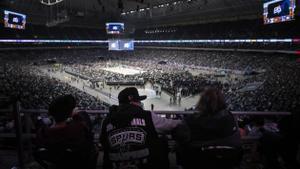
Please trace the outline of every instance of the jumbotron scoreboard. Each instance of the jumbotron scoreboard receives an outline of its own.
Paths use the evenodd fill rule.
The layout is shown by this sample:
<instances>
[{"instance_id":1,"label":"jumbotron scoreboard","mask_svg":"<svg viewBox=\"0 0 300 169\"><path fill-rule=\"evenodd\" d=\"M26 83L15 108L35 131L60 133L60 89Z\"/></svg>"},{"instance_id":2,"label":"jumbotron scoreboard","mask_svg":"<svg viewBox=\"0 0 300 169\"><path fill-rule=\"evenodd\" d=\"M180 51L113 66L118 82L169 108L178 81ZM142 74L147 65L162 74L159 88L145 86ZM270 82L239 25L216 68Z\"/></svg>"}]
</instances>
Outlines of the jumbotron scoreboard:
<instances>
[{"instance_id":1,"label":"jumbotron scoreboard","mask_svg":"<svg viewBox=\"0 0 300 169\"><path fill-rule=\"evenodd\" d=\"M25 29L26 21L26 15L10 11L6 10L4 10L4 27L15 29Z\"/></svg>"},{"instance_id":2,"label":"jumbotron scoreboard","mask_svg":"<svg viewBox=\"0 0 300 169\"><path fill-rule=\"evenodd\" d=\"M108 40L109 50L112 51L130 51L134 50L134 41L131 39L110 39Z\"/></svg>"},{"instance_id":3,"label":"jumbotron scoreboard","mask_svg":"<svg viewBox=\"0 0 300 169\"><path fill-rule=\"evenodd\" d=\"M124 33L125 27L124 28L124 23L123 23L109 22L111 23L106 23L106 30L107 34L120 34Z\"/></svg>"},{"instance_id":4,"label":"jumbotron scoreboard","mask_svg":"<svg viewBox=\"0 0 300 169\"><path fill-rule=\"evenodd\" d=\"M264 4L263 6L264 10L263 16L264 20L264 24L280 23L281 22L291 21L295 19L296 0L264 0Z\"/></svg>"}]
</instances>

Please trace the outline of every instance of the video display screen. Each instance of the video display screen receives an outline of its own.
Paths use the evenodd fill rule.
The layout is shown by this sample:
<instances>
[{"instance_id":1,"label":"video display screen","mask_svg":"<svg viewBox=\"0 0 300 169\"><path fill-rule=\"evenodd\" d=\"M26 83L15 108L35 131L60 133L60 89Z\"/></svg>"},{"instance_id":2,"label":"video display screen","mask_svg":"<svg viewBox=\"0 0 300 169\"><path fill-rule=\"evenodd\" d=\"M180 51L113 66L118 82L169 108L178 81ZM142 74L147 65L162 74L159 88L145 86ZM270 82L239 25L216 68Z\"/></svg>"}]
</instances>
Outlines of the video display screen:
<instances>
[{"instance_id":1,"label":"video display screen","mask_svg":"<svg viewBox=\"0 0 300 169\"><path fill-rule=\"evenodd\" d=\"M264 20L264 24L268 24L277 23L294 20L295 16L296 2L296 0L264 0L264 7L263 5L264 11L263 16Z\"/></svg>"},{"instance_id":2,"label":"video display screen","mask_svg":"<svg viewBox=\"0 0 300 169\"><path fill-rule=\"evenodd\" d=\"M121 40L111 39L113 40L109 40L109 50L114 51L129 51L134 50L134 44L133 40L127 39Z\"/></svg>"},{"instance_id":3,"label":"video display screen","mask_svg":"<svg viewBox=\"0 0 300 169\"><path fill-rule=\"evenodd\" d=\"M25 29L26 21L26 15L18 13L5 10L4 11L4 26L8 28L19 29Z\"/></svg>"},{"instance_id":4,"label":"video display screen","mask_svg":"<svg viewBox=\"0 0 300 169\"><path fill-rule=\"evenodd\" d=\"M124 23L106 23L106 28L107 34L120 34L124 32Z\"/></svg>"}]
</instances>

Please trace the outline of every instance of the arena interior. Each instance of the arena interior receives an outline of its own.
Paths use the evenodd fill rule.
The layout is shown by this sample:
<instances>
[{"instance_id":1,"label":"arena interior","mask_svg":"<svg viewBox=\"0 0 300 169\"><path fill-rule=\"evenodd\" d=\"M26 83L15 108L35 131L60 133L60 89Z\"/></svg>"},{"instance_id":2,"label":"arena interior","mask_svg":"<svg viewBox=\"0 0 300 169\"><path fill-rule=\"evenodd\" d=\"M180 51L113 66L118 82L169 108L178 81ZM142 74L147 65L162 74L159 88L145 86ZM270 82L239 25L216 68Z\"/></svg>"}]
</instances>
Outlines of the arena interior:
<instances>
[{"instance_id":1,"label":"arena interior","mask_svg":"<svg viewBox=\"0 0 300 169\"><path fill-rule=\"evenodd\" d=\"M228 110L233 113L241 133L243 151L240 162L235 168L246 169L268 169L268 155L276 156L274 166L280 169L295 169L300 167L299 125L300 93L300 0L294 0L0 0L0 169L42 169L46 167L41 165L34 154L36 146L36 135L39 119L47 120L49 104L58 96L72 94L77 100L76 111L87 111L92 123L93 142L98 148L97 169L103 169L103 148L99 141L101 123L112 105L118 105L118 93L127 87L136 87L141 95L147 95L147 99L143 102L144 109L152 111L164 118L181 119L194 112L202 91L207 87L213 87L221 90L224 94ZM169 169L181 169L176 155L177 141L166 133L169 153ZM280 143L273 145L271 149L264 148L262 133L258 126L281 137ZM199 163L194 169L207 167Z\"/></svg>"}]
</instances>

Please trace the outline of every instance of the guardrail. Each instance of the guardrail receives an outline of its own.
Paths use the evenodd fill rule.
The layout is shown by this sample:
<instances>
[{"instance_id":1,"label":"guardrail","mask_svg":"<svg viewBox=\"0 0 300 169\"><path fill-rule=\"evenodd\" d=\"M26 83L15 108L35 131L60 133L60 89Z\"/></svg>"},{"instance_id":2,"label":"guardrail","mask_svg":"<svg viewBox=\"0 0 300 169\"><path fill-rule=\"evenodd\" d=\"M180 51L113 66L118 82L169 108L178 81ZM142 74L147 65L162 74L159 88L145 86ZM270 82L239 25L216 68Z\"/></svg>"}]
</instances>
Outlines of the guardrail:
<instances>
[{"instance_id":1,"label":"guardrail","mask_svg":"<svg viewBox=\"0 0 300 169\"><path fill-rule=\"evenodd\" d=\"M233 115L246 115L265 116L287 116L292 114L289 112L278 112L260 111L231 111ZM172 114L185 115L192 114L196 111L151 111L157 114L172 115ZM32 114L47 113L48 111L49 110L42 109L20 109L20 112L23 113L34 113ZM106 114L110 113L106 110L74 110L77 111L84 111L88 113L89 114ZM8 112L12 112L14 110L10 109L2 109L1 108L0 113Z\"/></svg>"}]
</instances>

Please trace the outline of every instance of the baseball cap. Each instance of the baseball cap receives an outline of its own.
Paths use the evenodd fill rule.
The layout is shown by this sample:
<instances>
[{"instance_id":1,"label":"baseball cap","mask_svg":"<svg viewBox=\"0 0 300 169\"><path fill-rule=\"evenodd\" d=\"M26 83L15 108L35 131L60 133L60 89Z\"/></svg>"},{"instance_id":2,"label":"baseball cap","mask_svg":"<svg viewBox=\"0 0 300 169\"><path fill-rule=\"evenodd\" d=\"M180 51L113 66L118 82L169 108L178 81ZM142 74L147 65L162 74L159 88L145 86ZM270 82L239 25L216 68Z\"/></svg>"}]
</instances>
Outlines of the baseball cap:
<instances>
[{"instance_id":1,"label":"baseball cap","mask_svg":"<svg viewBox=\"0 0 300 169\"><path fill-rule=\"evenodd\" d=\"M137 88L133 87L128 87L124 89L119 93L118 97L119 103L128 103L131 101L128 99L128 95L129 96L133 97L133 100L139 101L144 100L148 97L144 95L140 96L138 92Z\"/></svg>"}]
</instances>

